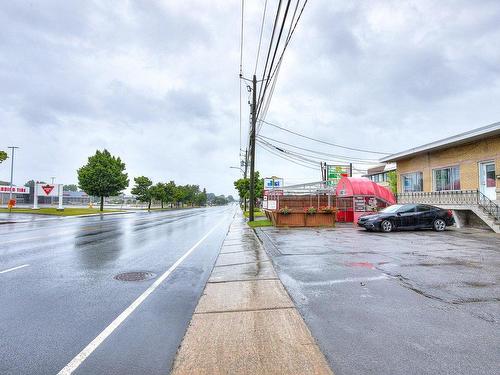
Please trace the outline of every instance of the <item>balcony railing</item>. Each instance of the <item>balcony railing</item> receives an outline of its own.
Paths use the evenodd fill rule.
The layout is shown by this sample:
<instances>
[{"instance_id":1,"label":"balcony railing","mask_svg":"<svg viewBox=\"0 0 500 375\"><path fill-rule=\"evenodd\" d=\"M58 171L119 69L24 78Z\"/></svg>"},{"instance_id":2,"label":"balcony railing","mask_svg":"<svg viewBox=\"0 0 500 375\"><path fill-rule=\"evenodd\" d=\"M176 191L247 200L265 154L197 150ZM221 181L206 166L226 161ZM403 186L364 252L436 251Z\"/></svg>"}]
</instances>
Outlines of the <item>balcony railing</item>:
<instances>
[{"instance_id":1,"label":"balcony railing","mask_svg":"<svg viewBox=\"0 0 500 375\"><path fill-rule=\"evenodd\" d=\"M487 212L497 220L500 220L500 207L478 190L459 190L455 191L420 192L409 192L397 194L397 200L399 204L410 203L418 203L436 205L467 205L478 206Z\"/></svg>"}]
</instances>

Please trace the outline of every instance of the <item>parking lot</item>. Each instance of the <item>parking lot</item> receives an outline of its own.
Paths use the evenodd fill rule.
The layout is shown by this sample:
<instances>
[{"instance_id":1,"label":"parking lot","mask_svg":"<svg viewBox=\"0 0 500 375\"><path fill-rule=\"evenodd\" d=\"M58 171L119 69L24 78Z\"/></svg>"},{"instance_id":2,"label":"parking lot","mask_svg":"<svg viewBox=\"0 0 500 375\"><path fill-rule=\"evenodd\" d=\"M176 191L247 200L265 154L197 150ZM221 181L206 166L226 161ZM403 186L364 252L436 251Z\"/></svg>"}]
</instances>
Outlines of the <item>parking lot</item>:
<instances>
[{"instance_id":1,"label":"parking lot","mask_svg":"<svg viewBox=\"0 0 500 375\"><path fill-rule=\"evenodd\" d=\"M441 233L426 231L372 233L349 226L341 226L334 229L290 229L262 228L258 233L272 259L279 276L308 325L336 375L357 374L497 374L500 367L500 237L494 233L471 229L461 230L451 229Z\"/></svg>"}]
</instances>

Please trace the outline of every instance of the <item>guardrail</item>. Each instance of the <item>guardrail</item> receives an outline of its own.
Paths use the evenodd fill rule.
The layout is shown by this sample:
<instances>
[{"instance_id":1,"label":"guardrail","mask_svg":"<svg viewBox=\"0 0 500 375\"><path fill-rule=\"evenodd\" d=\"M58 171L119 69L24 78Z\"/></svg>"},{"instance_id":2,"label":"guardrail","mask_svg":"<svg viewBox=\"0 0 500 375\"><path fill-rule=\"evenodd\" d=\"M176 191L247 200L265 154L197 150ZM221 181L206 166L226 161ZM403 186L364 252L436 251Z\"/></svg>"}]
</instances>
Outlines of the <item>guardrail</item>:
<instances>
[{"instance_id":1,"label":"guardrail","mask_svg":"<svg viewBox=\"0 0 500 375\"><path fill-rule=\"evenodd\" d=\"M401 204L408 203L418 203L436 205L471 205L480 207L496 219L500 221L500 207L478 190L458 190L456 191L419 192L410 192L397 194L397 202Z\"/></svg>"}]
</instances>

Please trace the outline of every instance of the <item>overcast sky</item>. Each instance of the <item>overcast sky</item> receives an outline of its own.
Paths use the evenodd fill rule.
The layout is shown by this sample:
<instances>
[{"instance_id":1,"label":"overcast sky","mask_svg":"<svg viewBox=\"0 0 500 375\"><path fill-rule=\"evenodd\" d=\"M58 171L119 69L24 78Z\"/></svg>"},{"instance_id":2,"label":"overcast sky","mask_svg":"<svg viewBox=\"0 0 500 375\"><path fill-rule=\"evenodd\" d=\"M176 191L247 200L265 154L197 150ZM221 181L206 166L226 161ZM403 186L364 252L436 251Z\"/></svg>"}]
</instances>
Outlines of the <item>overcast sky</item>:
<instances>
[{"instance_id":1,"label":"overcast sky","mask_svg":"<svg viewBox=\"0 0 500 375\"><path fill-rule=\"evenodd\" d=\"M12 145L20 146L15 159L15 183L23 184L30 179L48 180L55 175L60 183L77 183L76 171L96 149L107 149L124 160L130 177L145 175L156 181L175 180L179 184L196 183L214 193L235 194L231 182L239 176L238 170L228 168L239 163L239 67L240 1L65 1L2 1L0 11L0 150ZM495 122L500 120L500 1L352 1L310 0L286 54L267 119L292 130L343 145L395 152ZM288 163L257 148L257 169L265 174L285 177L285 183L320 180L319 172ZM263 0L246 0L243 73L250 77L254 70ZM260 134L309 148L316 147L325 152L339 154L341 150L318 145L265 126ZM276 1L269 0L267 27L264 31L263 47L267 45ZM246 91L243 102L243 135L248 132L248 107ZM9 162L0 164L0 180L9 180Z\"/></svg>"}]
</instances>

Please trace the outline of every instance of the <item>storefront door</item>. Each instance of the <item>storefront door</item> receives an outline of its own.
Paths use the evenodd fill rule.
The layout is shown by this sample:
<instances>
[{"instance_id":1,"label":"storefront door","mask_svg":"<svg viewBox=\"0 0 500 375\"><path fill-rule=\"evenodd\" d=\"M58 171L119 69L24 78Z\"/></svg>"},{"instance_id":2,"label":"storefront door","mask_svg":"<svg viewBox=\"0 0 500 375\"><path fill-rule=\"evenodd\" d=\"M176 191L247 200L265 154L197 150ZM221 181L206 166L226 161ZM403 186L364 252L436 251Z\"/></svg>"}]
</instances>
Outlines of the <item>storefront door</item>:
<instances>
[{"instance_id":1,"label":"storefront door","mask_svg":"<svg viewBox=\"0 0 500 375\"><path fill-rule=\"evenodd\" d=\"M490 199L495 200L496 198L496 183L495 162L485 162L479 164L480 172L479 176L480 190L482 193Z\"/></svg>"}]
</instances>

